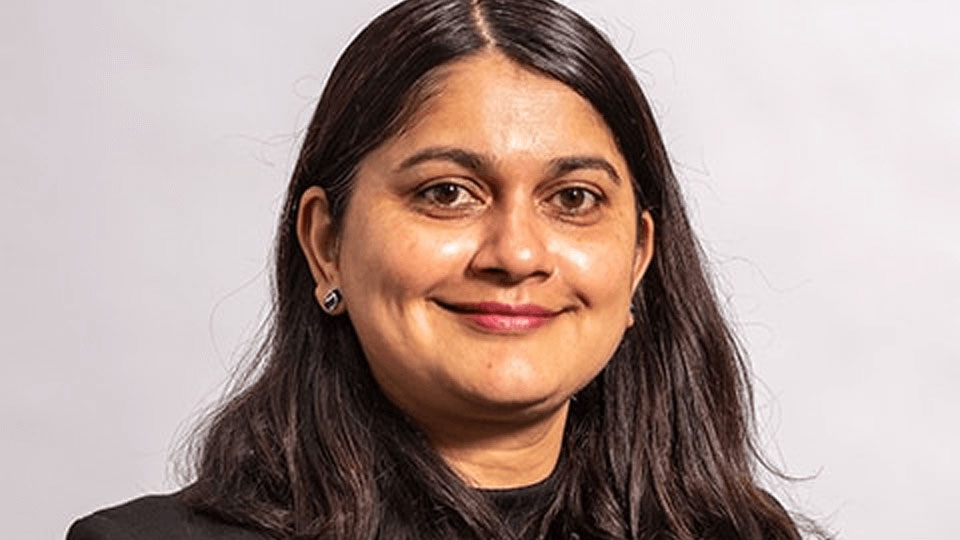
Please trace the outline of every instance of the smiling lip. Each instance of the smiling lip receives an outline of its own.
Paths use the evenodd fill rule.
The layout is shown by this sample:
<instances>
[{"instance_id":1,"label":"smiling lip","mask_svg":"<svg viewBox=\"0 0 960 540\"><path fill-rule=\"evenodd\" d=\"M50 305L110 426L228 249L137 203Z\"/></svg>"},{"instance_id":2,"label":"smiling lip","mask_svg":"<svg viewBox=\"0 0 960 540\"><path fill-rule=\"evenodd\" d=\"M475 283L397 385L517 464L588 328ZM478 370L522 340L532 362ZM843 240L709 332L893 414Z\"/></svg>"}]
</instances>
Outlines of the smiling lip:
<instances>
[{"instance_id":1,"label":"smiling lip","mask_svg":"<svg viewBox=\"0 0 960 540\"><path fill-rule=\"evenodd\" d=\"M513 305L494 302L483 302L468 304L453 304L441 303L442 307L459 314L469 321L484 329L504 333L521 333L534 330L543 326L560 313L538 305L532 304Z\"/></svg>"}]
</instances>

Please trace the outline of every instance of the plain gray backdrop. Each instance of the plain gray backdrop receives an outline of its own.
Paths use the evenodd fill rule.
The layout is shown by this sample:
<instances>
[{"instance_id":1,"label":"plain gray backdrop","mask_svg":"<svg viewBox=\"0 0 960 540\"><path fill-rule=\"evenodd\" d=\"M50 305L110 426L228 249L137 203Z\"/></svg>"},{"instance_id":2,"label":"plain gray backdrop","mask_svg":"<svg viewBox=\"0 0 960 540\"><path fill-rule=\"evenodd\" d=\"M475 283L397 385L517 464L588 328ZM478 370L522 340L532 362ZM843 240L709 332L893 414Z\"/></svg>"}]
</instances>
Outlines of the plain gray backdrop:
<instances>
[{"instance_id":1,"label":"plain gray backdrop","mask_svg":"<svg viewBox=\"0 0 960 540\"><path fill-rule=\"evenodd\" d=\"M218 398L231 367L249 345L266 306L270 247L280 202L298 145L325 77L345 43L389 1L23 1L6 1L0 9L0 99L2 103L0 213L0 349L0 419L3 526L6 538L60 538L74 517L142 494L176 489L171 456L202 408ZM570 0L570 4L604 29L629 60L651 100L728 309L749 353L757 381L757 408L764 447L789 473L816 478L793 485L772 484L787 505L807 510L846 538L931 540L957 537L958 435L960 335L960 159L960 43L954 28L960 10L947 1L736 1Z\"/></svg>"}]
</instances>

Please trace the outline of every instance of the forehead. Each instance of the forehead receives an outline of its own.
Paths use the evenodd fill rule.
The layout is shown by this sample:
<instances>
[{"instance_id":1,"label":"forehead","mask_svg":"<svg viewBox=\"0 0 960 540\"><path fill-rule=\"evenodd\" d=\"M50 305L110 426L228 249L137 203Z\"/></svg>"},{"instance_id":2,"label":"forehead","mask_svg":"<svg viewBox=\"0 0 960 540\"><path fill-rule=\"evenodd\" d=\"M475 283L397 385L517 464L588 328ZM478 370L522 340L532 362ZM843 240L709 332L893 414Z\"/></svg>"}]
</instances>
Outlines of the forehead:
<instances>
[{"instance_id":1,"label":"forehead","mask_svg":"<svg viewBox=\"0 0 960 540\"><path fill-rule=\"evenodd\" d=\"M515 154L561 154L602 153L613 159L621 158L613 136L602 118L589 102L565 84L526 68L497 53L487 52L443 66L431 76L420 103L403 130L392 142L396 146L407 148L441 144L445 146L462 146L500 156Z\"/></svg>"}]
</instances>

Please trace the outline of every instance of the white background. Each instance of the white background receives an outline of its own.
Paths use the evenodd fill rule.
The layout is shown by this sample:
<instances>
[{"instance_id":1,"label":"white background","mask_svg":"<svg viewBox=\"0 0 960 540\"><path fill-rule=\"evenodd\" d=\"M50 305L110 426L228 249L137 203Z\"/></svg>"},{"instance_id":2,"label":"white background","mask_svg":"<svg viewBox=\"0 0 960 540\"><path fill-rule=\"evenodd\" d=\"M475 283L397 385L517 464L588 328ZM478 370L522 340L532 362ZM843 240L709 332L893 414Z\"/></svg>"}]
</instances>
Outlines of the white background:
<instances>
[{"instance_id":1,"label":"white background","mask_svg":"<svg viewBox=\"0 0 960 540\"><path fill-rule=\"evenodd\" d=\"M276 215L297 146L329 68L349 39L388 1L63 1L6 1L0 11L0 172L0 438L3 523L6 538L60 538L73 518L140 494L175 489L170 456L201 409L217 397L231 367L248 345L266 304L267 267ZM957 537L958 429L960 361L960 216L960 43L953 28L960 14L952 1L888 1L726 2L577 0L569 3L601 26L629 59L652 100L729 309L753 359L764 445L790 473L818 477L776 491L850 539L944 539Z\"/></svg>"}]
</instances>

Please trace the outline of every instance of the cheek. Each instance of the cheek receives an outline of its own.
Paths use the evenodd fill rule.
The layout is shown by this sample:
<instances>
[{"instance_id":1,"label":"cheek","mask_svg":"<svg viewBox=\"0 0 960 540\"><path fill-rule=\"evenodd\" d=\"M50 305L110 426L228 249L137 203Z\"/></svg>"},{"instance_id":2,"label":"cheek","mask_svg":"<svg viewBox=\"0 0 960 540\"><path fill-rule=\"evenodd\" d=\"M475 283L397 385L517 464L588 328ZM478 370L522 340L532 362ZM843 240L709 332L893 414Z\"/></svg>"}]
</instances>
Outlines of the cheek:
<instances>
[{"instance_id":1,"label":"cheek","mask_svg":"<svg viewBox=\"0 0 960 540\"><path fill-rule=\"evenodd\" d=\"M354 300L364 299L366 303L398 301L427 293L434 287L450 278L460 276L476 246L476 239L462 232L438 229L429 231L401 219L384 219L381 213L376 220L355 220L344 234L340 264L346 293L352 293Z\"/></svg>"},{"instance_id":2,"label":"cheek","mask_svg":"<svg viewBox=\"0 0 960 540\"><path fill-rule=\"evenodd\" d=\"M634 248L630 249L632 241L624 235L608 234L600 237L580 238L557 238L549 248L557 257L561 270L566 278L582 296L587 304L600 308L621 302L629 302Z\"/></svg>"}]
</instances>

